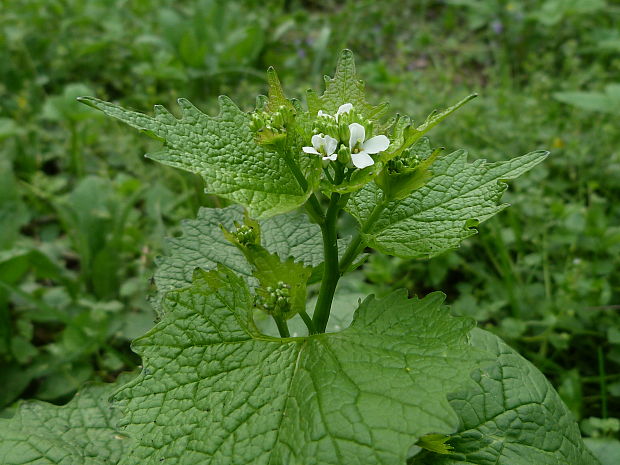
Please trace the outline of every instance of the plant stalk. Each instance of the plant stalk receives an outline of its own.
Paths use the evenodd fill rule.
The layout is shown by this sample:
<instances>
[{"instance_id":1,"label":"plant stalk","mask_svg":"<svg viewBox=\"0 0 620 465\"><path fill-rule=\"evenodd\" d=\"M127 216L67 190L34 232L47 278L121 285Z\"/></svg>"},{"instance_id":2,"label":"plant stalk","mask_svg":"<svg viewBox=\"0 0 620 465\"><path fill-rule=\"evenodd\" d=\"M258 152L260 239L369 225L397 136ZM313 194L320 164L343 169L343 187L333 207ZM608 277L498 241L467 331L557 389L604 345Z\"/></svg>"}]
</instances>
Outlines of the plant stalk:
<instances>
[{"instance_id":1,"label":"plant stalk","mask_svg":"<svg viewBox=\"0 0 620 465\"><path fill-rule=\"evenodd\" d=\"M289 330L288 325L285 319L280 316L276 316L274 315L273 317L278 329L279 333L282 338L286 338L290 337L290 333Z\"/></svg>"},{"instance_id":2,"label":"plant stalk","mask_svg":"<svg viewBox=\"0 0 620 465\"><path fill-rule=\"evenodd\" d=\"M326 328L330 313L333 297L340 277L339 268L337 233L336 227L340 208L340 194L333 193L325 216L325 221L321 226L321 230L323 238L324 258L324 271L317 301L314 312L312 321L315 333L324 333Z\"/></svg>"},{"instance_id":3,"label":"plant stalk","mask_svg":"<svg viewBox=\"0 0 620 465\"><path fill-rule=\"evenodd\" d=\"M322 225L324 221L323 211L315 194L313 192L304 205L305 208L309 215L317 224ZM304 192L308 191L308 182L298 166L287 151L283 157L289 168Z\"/></svg>"}]
</instances>

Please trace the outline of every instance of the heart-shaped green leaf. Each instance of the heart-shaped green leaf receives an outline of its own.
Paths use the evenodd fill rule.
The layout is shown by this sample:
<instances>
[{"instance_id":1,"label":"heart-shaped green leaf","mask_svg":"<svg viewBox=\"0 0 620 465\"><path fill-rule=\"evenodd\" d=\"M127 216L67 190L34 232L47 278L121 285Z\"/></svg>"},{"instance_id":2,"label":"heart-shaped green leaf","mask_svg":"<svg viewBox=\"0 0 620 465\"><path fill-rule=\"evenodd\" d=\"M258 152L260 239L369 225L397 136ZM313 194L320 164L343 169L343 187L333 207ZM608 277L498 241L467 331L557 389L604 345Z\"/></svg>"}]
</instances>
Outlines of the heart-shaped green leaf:
<instances>
[{"instance_id":1,"label":"heart-shaped green leaf","mask_svg":"<svg viewBox=\"0 0 620 465\"><path fill-rule=\"evenodd\" d=\"M401 291L380 300L369 297L361 304L350 327L338 333L281 339L259 334L250 316L251 296L244 280L222 268L209 272L197 271L192 287L168 293L165 302L165 317L156 327L133 344L144 360L143 373L115 396L124 405L126 432L139 442L121 464L278 464L386 464L403 464L411 445L422 435L432 432L452 433L459 424L445 394L461 388L482 356L468 344L468 334L473 325L472 320L452 317L442 304L443 294L434 293L421 300L408 298Z\"/></svg>"}]
</instances>

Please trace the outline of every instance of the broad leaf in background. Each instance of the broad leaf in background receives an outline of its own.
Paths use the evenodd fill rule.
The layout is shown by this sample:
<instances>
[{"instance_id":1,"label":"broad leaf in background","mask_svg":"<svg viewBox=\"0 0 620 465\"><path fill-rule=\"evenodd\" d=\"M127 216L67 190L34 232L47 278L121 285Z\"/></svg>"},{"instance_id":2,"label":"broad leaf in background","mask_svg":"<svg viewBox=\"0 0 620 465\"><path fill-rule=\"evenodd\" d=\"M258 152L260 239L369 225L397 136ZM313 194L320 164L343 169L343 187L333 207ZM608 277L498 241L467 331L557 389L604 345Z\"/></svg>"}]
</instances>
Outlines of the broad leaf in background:
<instances>
[{"instance_id":1,"label":"broad leaf in background","mask_svg":"<svg viewBox=\"0 0 620 465\"><path fill-rule=\"evenodd\" d=\"M559 101L582 109L615 114L620 114L620 82L613 84L608 84L605 88L604 92L585 91L559 92L553 94L554 98Z\"/></svg>"},{"instance_id":2,"label":"broad leaf in background","mask_svg":"<svg viewBox=\"0 0 620 465\"><path fill-rule=\"evenodd\" d=\"M411 445L424 433L455 431L459 422L444 393L461 389L483 354L467 343L473 320L452 317L442 304L443 294L434 293L421 300L408 298L401 291L380 300L369 297L360 305L352 325L344 331L301 338L272 338L258 333L251 318L252 299L244 280L223 267L210 272L196 271L192 287L168 293L165 300L166 316L156 327L133 344L145 363L143 373L115 395L122 405L127 433L138 440L121 464L253 464L389 464L404 463ZM390 389L386 391L385 380L390 379Z\"/></svg>"},{"instance_id":3,"label":"broad leaf in background","mask_svg":"<svg viewBox=\"0 0 620 465\"><path fill-rule=\"evenodd\" d=\"M432 177L425 185L402 200L389 202L376 221L363 231L363 239L370 246L384 253L406 258L429 258L455 248L466 238L476 234L475 226L503 210L507 205L498 203L507 185L501 181L513 179L526 172L546 158L547 152L541 151L533 152L508 161L491 163L481 159L468 164L466 152L456 151L437 160L431 167ZM382 201L383 195L381 190L375 183L371 183L352 196L346 208L363 226L370 217L375 206Z\"/></svg>"},{"instance_id":4,"label":"broad leaf in background","mask_svg":"<svg viewBox=\"0 0 620 465\"><path fill-rule=\"evenodd\" d=\"M177 238L172 238L168 240L169 255L160 259L154 279L159 295L155 302L159 302L167 291L188 286L191 282L193 273L196 268L210 270L221 264L248 278L252 277L252 269L241 252L230 242L224 238L220 225L227 229L233 229L235 221L240 223L244 221L243 209L237 205L221 209L201 208L196 219L184 221L182 225L182 235ZM269 251L278 255L282 261L291 257L307 266L314 267L322 263L323 259L322 239L318 225L309 222L305 215L296 212L267 219L260 222L261 243Z\"/></svg>"},{"instance_id":5,"label":"broad leaf in background","mask_svg":"<svg viewBox=\"0 0 620 465\"><path fill-rule=\"evenodd\" d=\"M412 465L467 465L595 465L599 463L585 446L580 434L579 428L572 415L551 385L541 372L493 334L477 329L471 332L471 341L474 346L496 355L497 362L474 372L468 388L449 395L450 403L460 417L459 432L446 441L453 450L443 455L424 451L412 460Z\"/></svg>"},{"instance_id":6,"label":"broad leaf in background","mask_svg":"<svg viewBox=\"0 0 620 465\"><path fill-rule=\"evenodd\" d=\"M19 317L13 315L9 298L11 294L15 294L26 300L30 297L34 302L38 299L21 291L18 284L32 269L37 279L42 281L53 279L63 283L68 289L71 285L64 275L63 269L55 263L43 252L33 247L16 248L0 251L0 386L0 409L10 404L25 390L32 379L41 375L41 366L45 365L44 372L49 374L51 366L47 361L40 364L32 363L33 358L37 356L39 350L44 351L50 347L32 345L29 325L24 323L28 318L27 312L20 312ZM36 317L42 320L47 316L53 318L60 313L56 308L52 308L51 313L47 312L40 306L35 306ZM55 360L60 359L56 355Z\"/></svg>"},{"instance_id":7,"label":"broad leaf in background","mask_svg":"<svg viewBox=\"0 0 620 465\"><path fill-rule=\"evenodd\" d=\"M584 441L586 445L598 459L602 465L617 465L620 461L620 442L618 439L610 438L586 438Z\"/></svg>"},{"instance_id":8,"label":"broad leaf in background","mask_svg":"<svg viewBox=\"0 0 620 465\"><path fill-rule=\"evenodd\" d=\"M37 401L22 402L11 419L0 419L0 462L4 465L108 465L116 464L124 453L131 448L131 441L116 428L119 412L113 409L109 402L109 397L127 379L124 375L116 383L85 386L67 405L59 406Z\"/></svg>"},{"instance_id":9,"label":"broad leaf in background","mask_svg":"<svg viewBox=\"0 0 620 465\"><path fill-rule=\"evenodd\" d=\"M316 185L320 171L315 158L297 156L296 160L309 182L309 188L304 192L281 155L269 151L256 142L254 133L250 129L250 116L239 109L229 98L223 96L219 98L220 114L215 117L207 116L185 99L178 100L183 115L179 120L162 106L155 106L155 117L147 116L92 97L84 97L79 100L165 143L165 150L148 156L161 163L199 174L204 178L207 192L219 195L247 207L252 217L263 218L290 211L304 203Z\"/></svg>"},{"instance_id":10,"label":"broad leaf in background","mask_svg":"<svg viewBox=\"0 0 620 465\"><path fill-rule=\"evenodd\" d=\"M30 215L26 206L21 197L18 181L14 176L12 166L10 160L0 159L0 171L2 174L2 183L0 183L0 250L11 247L19 236L19 232L21 227L28 222Z\"/></svg>"}]
</instances>

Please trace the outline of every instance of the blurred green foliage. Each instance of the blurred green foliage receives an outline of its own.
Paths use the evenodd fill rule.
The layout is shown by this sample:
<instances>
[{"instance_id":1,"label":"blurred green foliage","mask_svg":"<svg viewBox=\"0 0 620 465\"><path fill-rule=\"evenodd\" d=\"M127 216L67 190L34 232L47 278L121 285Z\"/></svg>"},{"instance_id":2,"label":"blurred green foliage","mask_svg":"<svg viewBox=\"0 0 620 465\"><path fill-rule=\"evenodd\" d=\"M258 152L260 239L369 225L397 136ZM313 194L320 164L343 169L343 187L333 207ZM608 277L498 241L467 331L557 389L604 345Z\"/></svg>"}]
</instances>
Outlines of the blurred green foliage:
<instances>
[{"instance_id":1,"label":"blurred green foliage","mask_svg":"<svg viewBox=\"0 0 620 465\"><path fill-rule=\"evenodd\" d=\"M221 200L203 195L200 179L149 162L141 157L158 146L75 102L75 97L88 94L146 111L155 103L170 105L176 97L185 96L210 111L219 93L229 94L245 109L253 107L251 96L266 89L263 69L273 64L290 90L319 85L322 75L332 69L340 48L353 48L370 94L393 101L393 109L418 118L475 90L482 96L431 136L435 145L468 148L471 158L503 159L537 149L551 149L552 156L543 166L516 182L505 197L514 206L480 228L480 234L458 250L421 264L372 254L355 279L342 285L356 295L406 286L413 294L444 289L455 312L476 318L480 325L502 336L546 372L585 429L591 436L618 436L618 429L591 426L620 416L620 134L617 121L620 104L620 2L608 0L495 0L347 1L89 0L0 0L0 383L0 409L22 396L63 402L87 379L109 379L139 363L127 344L150 327L155 317L148 301L155 257L166 252L164 237L178 233L181 218L192 218L200 205L221 206ZM354 228L351 221L343 217L343 228Z\"/></svg>"}]
</instances>

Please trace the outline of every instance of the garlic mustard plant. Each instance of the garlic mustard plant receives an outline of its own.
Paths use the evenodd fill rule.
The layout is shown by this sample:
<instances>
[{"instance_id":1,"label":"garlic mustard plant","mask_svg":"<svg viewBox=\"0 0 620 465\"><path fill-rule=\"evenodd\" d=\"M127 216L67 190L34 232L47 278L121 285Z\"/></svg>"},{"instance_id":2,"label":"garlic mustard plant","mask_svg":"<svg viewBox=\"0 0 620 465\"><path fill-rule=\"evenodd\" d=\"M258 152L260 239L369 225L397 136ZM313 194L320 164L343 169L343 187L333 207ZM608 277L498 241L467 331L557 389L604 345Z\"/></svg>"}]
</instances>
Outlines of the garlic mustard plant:
<instances>
[{"instance_id":1,"label":"garlic mustard plant","mask_svg":"<svg viewBox=\"0 0 620 465\"><path fill-rule=\"evenodd\" d=\"M362 264L369 250L407 259L427 259L454 248L477 231L475 227L507 207L499 202L506 183L538 165L548 154L538 150L504 162L469 161L463 150L446 153L432 145L426 134L473 97L427 117L420 125L403 115L388 115L388 106L368 104L362 82L357 79L351 51L345 50L322 95L309 90L304 103L286 97L274 69L268 71L269 96L258 98L255 111L244 113L228 98L220 97L220 115L210 117L182 98L180 118L157 105L153 117L87 96L79 100L163 142L162 151L147 155L153 160L201 175L209 192L229 201L230 207L201 209L197 218L182 224L183 234L169 241L170 254L160 260L155 277L158 324L132 344L144 363L139 375L111 386L90 388L64 407L42 405L19 409L14 418L0 421L1 463L112 463L126 465L262 464L267 465L418 465L501 464L594 465L598 462L585 447L570 412L541 373L493 334L476 328L472 319L451 315L440 292L410 298L404 289L380 298L359 296L338 288L341 277ZM339 227L345 214L358 224L353 238L343 234Z\"/></svg>"}]
</instances>

